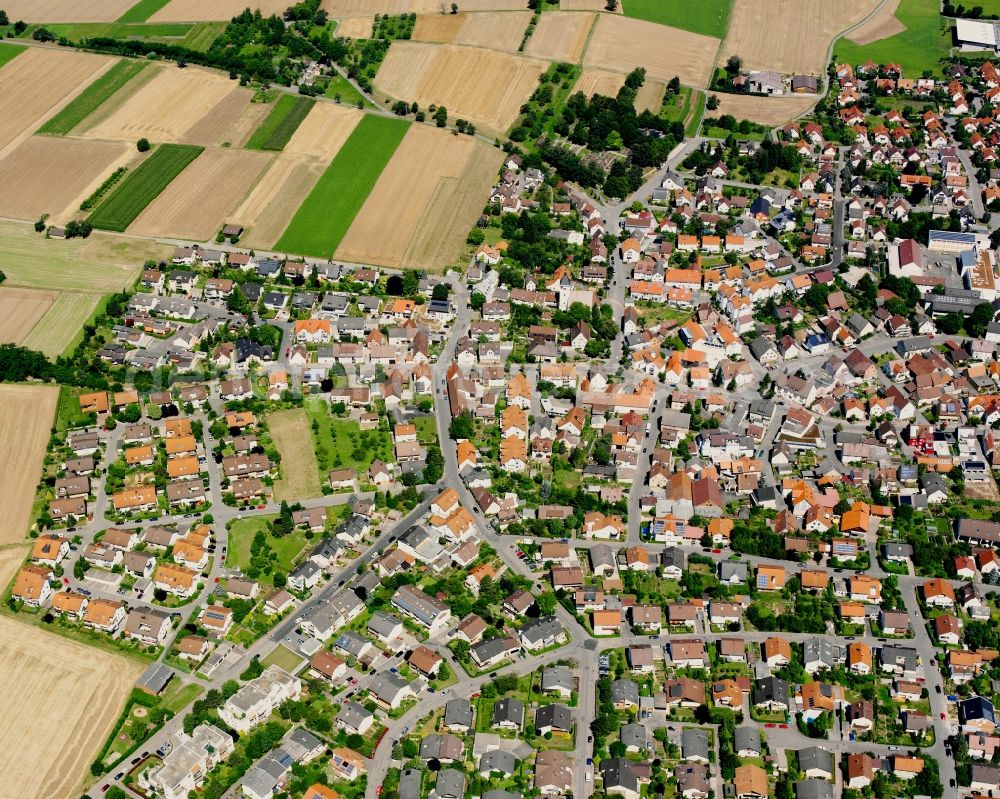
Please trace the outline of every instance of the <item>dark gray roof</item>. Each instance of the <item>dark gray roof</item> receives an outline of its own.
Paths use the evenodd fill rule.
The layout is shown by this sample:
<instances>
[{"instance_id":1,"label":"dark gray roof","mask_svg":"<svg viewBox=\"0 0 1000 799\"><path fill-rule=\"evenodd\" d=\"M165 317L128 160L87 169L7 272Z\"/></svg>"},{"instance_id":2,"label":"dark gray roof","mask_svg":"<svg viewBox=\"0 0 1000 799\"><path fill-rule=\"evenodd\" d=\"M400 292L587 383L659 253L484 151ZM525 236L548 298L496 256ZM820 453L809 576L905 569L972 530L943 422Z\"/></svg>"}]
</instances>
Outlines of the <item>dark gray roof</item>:
<instances>
[{"instance_id":1,"label":"dark gray roof","mask_svg":"<svg viewBox=\"0 0 1000 799\"><path fill-rule=\"evenodd\" d=\"M494 749L483 754L480 759L479 764L479 769L481 773L487 773L495 771L510 775L517 769L517 759L513 753L507 750L501 749Z\"/></svg>"},{"instance_id":2,"label":"dark gray roof","mask_svg":"<svg viewBox=\"0 0 1000 799\"><path fill-rule=\"evenodd\" d=\"M552 727L562 730L571 730L573 722L572 715L568 707L561 704L547 704L539 707L536 712L535 719L535 727L539 730L546 727Z\"/></svg>"},{"instance_id":3,"label":"dark gray roof","mask_svg":"<svg viewBox=\"0 0 1000 799\"><path fill-rule=\"evenodd\" d=\"M735 748L737 752L743 750L761 751L761 739L759 730L755 727L751 726L740 726L735 728L734 736Z\"/></svg>"},{"instance_id":4,"label":"dark gray roof","mask_svg":"<svg viewBox=\"0 0 1000 799\"><path fill-rule=\"evenodd\" d=\"M473 711L470 701L462 698L456 698L446 702L443 722L445 726L459 725L471 728L473 724Z\"/></svg>"},{"instance_id":5,"label":"dark gray roof","mask_svg":"<svg viewBox=\"0 0 1000 799\"><path fill-rule=\"evenodd\" d=\"M708 734L706 730L692 727L685 727L682 732L682 739L681 743L682 755L683 759L700 758L705 760L709 760L709 751Z\"/></svg>"},{"instance_id":6,"label":"dark gray roof","mask_svg":"<svg viewBox=\"0 0 1000 799\"><path fill-rule=\"evenodd\" d=\"M512 723L519 726L523 725L525 710L524 703L517 699L508 697L499 700L495 703L493 713L493 724L504 722Z\"/></svg>"},{"instance_id":7,"label":"dark gray roof","mask_svg":"<svg viewBox=\"0 0 1000 799\"><path fill-rule=\"evenodd\" d=\"M798 780L795 784L796 799L834 799L833 785L823 780L813 779Z\"/></svg>"}]
</instances>

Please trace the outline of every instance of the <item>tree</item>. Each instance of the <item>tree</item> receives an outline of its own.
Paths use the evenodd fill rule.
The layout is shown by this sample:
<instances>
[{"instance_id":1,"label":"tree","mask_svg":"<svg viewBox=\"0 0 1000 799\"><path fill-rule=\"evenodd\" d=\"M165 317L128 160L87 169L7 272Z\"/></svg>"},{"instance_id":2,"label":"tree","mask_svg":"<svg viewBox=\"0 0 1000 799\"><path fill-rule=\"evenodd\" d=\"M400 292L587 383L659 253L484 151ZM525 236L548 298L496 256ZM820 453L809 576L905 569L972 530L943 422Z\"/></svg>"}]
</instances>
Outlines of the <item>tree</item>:
<instances>
[{"instance_id":1,"label":"tree","mask_svg":"<svg viewBox=\"0 0 1000 799\"><path fill-rule=\"evenodd\" d=\"M2 9L0 9L0 26L5 26L9 24L9 18L6 12Z\"/></svg>"},{"instance_id":2,"label":"tree","mask_svg":"<svg viewBox=\"0 0 1000 799\"><path fill-rule=\"evenodd\" d=\"M139 152L146 152L150 149L151 145L147 138L140 138L137 142L136 146Z\"/></svg>"},{"instance_id":3,"label":"tree","mask_svg":"<svg viewBox=\"0 0 1000 799\"><path fill-rule=\"evenodd\" d=\"M486 297L480 292L474 292L470 298L470 307L477 312L481 310L486 301Z\"/></svg>"},{"instance_id":4,"label":"tree","mask_svg":"<svg viewBox=\"0 0 1000 799\"><path fill-rule=\"evenodd\" d=\"M453 2L451 5L451 13L454 15L458 13L458 4Z\"/></svg>"},{"instance_id":5,"label":"tree","mask_svg":"<svg viewBox=\"0 0 1000 799\"><path fill-rule=\"evenodd\" d=\"M410 269L403 272L402 287L402 295L408 297L412 297L419 293L420 274L416 270Z\"/></svg>"},{"instance_id":6,"label":"tree","mask_svg":"<svg viewBox=\"0 0 1000 799\"><path fill-rule=\"evenodd\" d=\"M557 601L554 593L547 591L537 595L535 602L541 615L549 616L554 613Z\"/></svg>"},{"instance_id":7,"label":"tree","mask_svg":"<svg viewBox=\"0 0 1000 799\"><path fill-rule=\"evenodd\" d=\"M726 66L726 70L732 75L736 75L742 69L742 60L739 56L734 54L727 59Z\"/></svg>"},{"instance_id":8,"label":"tree","mask_svg":"<svg viewBox=\"0 0 1000 799\"><path fill-rule=\"evenodd\" d=\"M467 243L473 246L477 246L483 243L485 239L485 232L480 228L476 227L471 230L467 237Z\"/></svg>"},{"instance_id":9,"label":"tree","mask_svg":"<svg viewBox=\"0 0 1000 799\"><path fill-rule=\"evenodd\" d=\"M948 335L952 335L956 334L961 330L963 322L963 315L957 312L951 312L940 317L937 321L938 328L944 333Z\"/></svg>"},{"instance_id":10,"label":"tree","mask_svg":"<svg viewBox=\"0 0 1000 799\"><path fill-rule=\"evenodd\" d=\"M475 432L474 420L472 414L467 411L463 411L458 416L454 417L449 427L449 435L453 440L464 439L470 440L474 438Z\"/></svg>"},{"instance_id":11,"label":"tree","mask_svg":"<svg viewBox=\"0 0 1000 799\"><path fill-rule=\"evenodd\" d=\"M441 301L447 299L451 291L451 285L445 282L442 282L435 285L432 292L432 299Z\"/></svg>"},{"instance_id":12,"label":"tree","mask_svg":"<svg viewBox=\"0 0 1000 799\"><path fill-rule=\"evenodd\" d=\"M719 98L714 94L710 94L706 102L706 109L713 111L717 109L719 105Z\"/></svg>"},{"instance_id":13,"label":"tree","mask_svg":"<svg viewBox=\"0 0 1000 799\"><path fill-rule=\"evenodd\" d=\"M605 7L606 10L613 13L617 11L618 4L618 0L607 0Z\"/></svg>"},{"instance_id":14,"label":"tree","mask_svg":"<svg viewBox=\"0 0 1000 799\"><path fill-rule=\"evenodd\" d=\"M969 335L977 338L981 338L985 335L987 327L993 320L994 311L992 305L984 302L977 305L965 323L965 330Z\"/></svg>"},{"instance_id":15,"label":"tree","mask_svg":"<svg viewBox=\"0 0 1000 799\"><path fill-rule=\"evenodd\" d=\"M32 36L33 39L41 42L48 42L55 41L56 39L55 35L45 27L38 27L33 31Z\"/></svg>"},{"instance_id":16,"label":"tree","mask_svg":"<svg viewBox=\"0 0 1000 799\"><path fill-rule=\"evenodd\" d=\"M442 128L447 125L448 115L447 109L443 106L439 106L433 115L437 126Z\"/></svg>"}]
</instances>

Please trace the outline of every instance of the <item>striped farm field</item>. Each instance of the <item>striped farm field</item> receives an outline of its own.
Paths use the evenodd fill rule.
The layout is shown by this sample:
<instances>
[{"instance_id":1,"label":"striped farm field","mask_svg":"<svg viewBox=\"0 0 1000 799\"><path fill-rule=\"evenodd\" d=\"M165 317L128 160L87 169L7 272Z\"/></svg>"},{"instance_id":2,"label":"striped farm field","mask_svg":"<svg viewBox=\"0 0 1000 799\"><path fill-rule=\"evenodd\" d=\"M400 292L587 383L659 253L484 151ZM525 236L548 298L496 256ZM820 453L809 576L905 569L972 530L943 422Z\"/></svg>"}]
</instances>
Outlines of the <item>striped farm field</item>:
<instances>
[{"instance_id":1,"label":"striped farm field","mask_svg":"<svg viewBox=\"0 0 1000 799\"><path fill-rule=\"evenodd\" d=\"M120 17L115 21L123 23L138 23L145 22L154 14L164 7L170 0L139 0Z\"/></svg>"},{"instance_id":2,"label":"striped farm field","mask_svg":"<svg viewBox=\"0 0 1000 799\"><path fill-rule=\"evenodd\" d=\"M78 125L148 65L148 61L122 59L92 83L57 114L42 125L38 132L43 134L62 135L68 134Z\"/></svg>"},{"instance_id":3,"label":"striped farm field","mask_svg":"<svg viewBox=\"0 0 1000 799\"><path fill-rule=\"evenodd\" d=\"M89 221L95 228L119 232L123 232L139 215L170 183L181 172L200 155L204 148L190 145L163 144L137 168L107 197L103 200L89 217Z\"/></svg>"},{"instance_id":4,"label":"striped farm field","mask_svg":"<svg viewBox=\"0 0 1000 799\"><path fill-rule=\"evenodd\" d=\"M315 101L307 97L288 94L282 94L270 112L250 138L246 145L247 149L279 151L284 148L309 113Z\"/></svg>"},{"instance_id":5,"label":"striped farm field","mask_svg":"<svg viewBox=\"0 0 1000 799\"><path fill-rule=\"evenodd\" d=\"M355 128L297 212L277 244L277 248L285 252L327 258L331 257L344 237L409 128L410 123L400 119L370 115L366 115Z\"/></svg>"}]
</instances>

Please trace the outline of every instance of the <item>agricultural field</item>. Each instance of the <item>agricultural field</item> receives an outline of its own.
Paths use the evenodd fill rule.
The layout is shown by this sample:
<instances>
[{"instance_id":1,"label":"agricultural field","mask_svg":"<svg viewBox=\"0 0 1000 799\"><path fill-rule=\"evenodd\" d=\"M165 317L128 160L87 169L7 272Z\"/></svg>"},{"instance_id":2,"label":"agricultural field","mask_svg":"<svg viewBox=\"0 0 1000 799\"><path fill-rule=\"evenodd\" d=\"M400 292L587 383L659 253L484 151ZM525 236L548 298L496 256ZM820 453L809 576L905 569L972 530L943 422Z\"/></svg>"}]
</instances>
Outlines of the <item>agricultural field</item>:
<instances>
[{"instance_id":1,"label":"agricultural field","mask_svg":"<svg viewBox=\"0 0 1000 799\"><path fill-rule=\"evenodd\" d=\"M622 11L625 16L674 27L700 34L721 38L725 35L733 0L699 0L695 3L688 0L622 0Z\"/></svg>"},{"instance_id":2,"label":"agricultural field","mask_svg":"<svg viewBox=\"0 0 1000 799\"><path fill-rule=\"evenodd\" d=\"M315 103L284 148L284 153L292 155L316 157L328 162L334 158L365 114L349 106L327 103Z\"/></svg>"},{"instance_id":3,"label":"agricultural field","mask_svg":"<svg viewBox=\"0 0 1000 799\"><path fill-rule=\"evenodd\" d=\"M342 37L354 39L366 39L371 37L373 26L373 20L360 17L347 19L338 22L336 29L336 35Z\"/></svg>"},{"instance_id":4,"label":"agricultural field","mask_svg":"<svg viewBox=\"0 0 1000 799\"><path fill-rule=\"evenodd\" d=\"M940 71L940 60L948 55L951 44L951 37L947 21L939 15L940 7L937 0L901 0L893 16L897 24L887 23L891 26L884 28L884 33L893 33L886 38L874 39L872 30L867 24L858 29L858 33L867 43L859 44L845 38L838 41L834 49L834 58L839 61L857 64L870 60L880 63L894 62L900 64L906 77L916 78L928 70L938 75Z\"/></svg>"},{"instance_id":5,"label":"agricultural field","mask_svg":"<svg viewBox=\"0 0 1000 799\"><path fill-rule=\"evenodd\" d=\"M21 344L31 330L48 312L59 296L57 292L29 289L5 288L0 286L0 343Z\"/></svg>"},{"instance_id":6,"label":"agricultural field","mask_svg":"<svg viewBox=\"0 0 1000 799\"><path fill-rule=\"evenodd\" d=\"M38 130L39 134L67 135L79 124L146 67L150 62L137 60L123 59L116 63Z\"/></svg>"},{"instance_id":7,"label":"agricultural field","mask_svg":"<svg viewBox=\"0 0 1000 799\"><path fill-rule=\"evenodd\" d=\"M581 92L588 98L597 95L615 97L624 84L625 74L593 68L584 68L572 89L572 93Z\"/></svg>"},{"instance_id":8,"label":"agricultural field","mask_svg":"<svg viewBox=\"0 0 1000 799\"><path fill-rule=\"evenodd\" d=\"M151 15L157 12L169 2L169 0L139 0L116 21L128 23L139 23L147 21Z\"/></svg>"},{"instance_id":9,"label":"agricultural field","mask_svg":"<svg viewBox=\"0 0 1000 799\"><path fill-rule=\"evenodd\" d=\"M5 497L5 511L0 522L0 545L22 541L27 535L36 486L41 476L43 460L55 414L59 391L55 385L26 386L6 384L0 386L0 450L5 454L0 467L0 494Z\"/></svg>"},{"instance_id":10,"label":"agricultural field","mask_svg":"<svg viewBox=\"0 0 1000 799\"><path fill-rule=\"evenodd\" d=\"M803 73L817 76L825 74L829 44L841 33L862 21L878 5L878 0L847 0L833 4L825 0L734 0L729 31L719 56L719 63L723 64L730 55L742 57L744 68L773 70L784 73Z\"/></svg>"},{"instance_id":11,"label":"agricultural field","mask_svg":"<svg viewBox=\"0 0 1000 799\"><path fill-rule=\"evenodd\" d=\"M655 113L661 108L666 90L665 84L658 81L646 80L637 92L634 103L635 111L640 112L648 110Z\"/></svg>"},{"instance_id":12,"label":"agricultural field","mask_svg":"<svg viewBox=\"0 0 1000 799\"><path fill-rule=\"evenodd\" d=\"M122 232L143 212L186 167L202 153L203 148L186 145L167 144L159 147L137 168L129 173L126 177L97 207L88 219L93 226L100 229Z\"/></svg>"},{"instance_id":13,"label":"agricultural field","mask_svg":"<svg viewBox=\"0 0 1000 799\"><path fill-rule=\"evenodd\" d=\"M263 16L280 15L288 6L287 0L213 0L209 2L202 0L171 0L149 17L148 21L155 23L164 22L194 22L220 20L228 20L239 14L248 7L253 11L260 10Z\"/></svg>"},{"instance_id":14,"label":"agricultural field","mask_svg":"<svg viewBox=\"0 0 1000 799\"><path fill-rule=\"evenodd\" d=\"M0 746L19 755L8 760L4 768L4 790L8 795L32 799L55 796L69 796L88 772L87 768L110 732L143 666L137 661L81 644L3 616L0 620L0 667L6 678L0 688Z\"/></svg>"},{"instance_id":15,"label":"agricultural field","mask_svg":"<svg viewBox=\"0 0 1000 799\"><path fill-rule=\"evenodd\" d=\"M299 408L280 411L267 415L268 428L281 456L281 478L274 482L274 501L292 501L321 495L321 478L312 445L312 435L305 410Z\"/></svg>"},{"instance_id":16,"label":"agricultural field","mask_svg":"<svg viewBox=\"0 0 1000 799\"><path fill-rule=\"evenodd\" d=\"M596 18L595 14L588 13L556 11L542 14L531 37L528 41L524 51L526 55L546 59L576 63L580 60Z\"/></svg>"},{"instance_id":17,"label":"agricultural field","mask_svg":"<svg viewBox=\"0 0 1000 799\"><path fill-rule=\"evenodd\" d=\"M85 3L75 0L4 0L3 8L11 20L23 20L27 22L111 22L117 20L134 4L136 0L89 0Z\"/></svg>"},{"instance_id":18,"label":"agricultural field","mask_svg":"<svg viewBox=\"0 0 1000 799\"><path fill-rule=\"evenodd\" d=\"M325 163L316 159L282 153L276 157L267 171L237 210L231 214L231 222L240 224L246 229L240 241L244 246L265 249L271 249L291 221L296 210L304 201L323 173Z\"/></svg>"},{"instance_id":19,"label":"agricultural field","mask_svg":"<svg viewBox=\"0 0 1000 799\"><path fill-rule=\"evenodd\" d=\"M426 14L445 14L450 12L450 0L323 0L321 8L327 11L330 17L340 20L344 19L362 17L371 19L376 14L398 15L407 13ZM462 12L479 11L522 11L527 5L519 0L469 0L460 4Z\"/></svg>"},{"instance_id":20,"label":"agricultural field","mask_svg":"<svg viewBox=\"0 0 1000 799\"><path fill-rule=\"evenodd\" d=\"M58 112L81 90L113 65L116 59L84 53L40 48L30 48L0 68L0 96L3 100L4 113L0 117L0 153L1 157Z\"/></svg>"},{"instance_id":21,"label":"agricultural field","mask_svg":"<svg viewBox=\"0 0 1000 799\"><path fill-rule=\"evenodd\" d=\"M412 41L457 44L488 48L514 53L518 50L528 23L532 16L530 11L512 11L508 12L485 12L469 14L444 15L438 14L418 16L412 37Z\"/></svg>"},{"instance_id":22,"label":"agricultural field","mask_svg":"<svg viewBox=\"0 0 1000 799\"><path fill-rule=\"evenodd\" d=\"M263 153L217 148L207 150L184 169L138 216L129 228L130 232L149 237L168 236L204 241L214 236L226 221L226 217L244 198L269 164L273 156Z\"/></svg>"},{"instance_id":23,"label":"agricultural field","mask_svg":"<svg viewBox=\"0 0 1000 799\"><path fill-rule=\"evenodd\" d=\"M465 119L494 133L506 131L516 119L520 108L537 86L538 80L547 65L543 61L495 51L450 45L423 44L406 41L394 41L375 79L375 87L391 96L426 107L432 104L446 107L451 116Z\"/></svg>"},{"instance_id":24,"label":"agricultural field","mask_svg":"<svg viewBox=\"0 0 1000 799\"><path fill-rule=\"evenodd\" d=\"M907 28L896 15L900 0L889 0L861 24L848 33L845 38L852 43L858 45L865 45L900 33Z\"/></svg>"},{"instance_id":25,"label":"agricultural field","mask_svg":"<svg viewBox=\"0 0 1000 799\"><path fill-rule=\"evenodd\" d=\"M0 68L25 50L26 46L6 43L0 43Z\"/></svg>"},{"instance_id":26,"label":"agricultural field","mask_svg":"<svg viewBox=\"0 0 1000 799\"><path fill-rule=\"evenodd\" d=\"M156 73L136 91L125 99L107 116L89 127L81 134L91 138L117 140L133 142L144 137L154 142L191 143L197 137L197 143L215 144L251 100L252 92L221 74L192 67L181 69L164 67L157 69ZM235 102L231 96L235 92L237 96Z\"/></svg>"},{"instance_id":27,"label":"agricultural field","mask_svg":"<svg viewBox=\"0 0 1000 799\"><path fill-rule=\"evenodd\" d=\"M648 79L667 81L677 75L685 85L704 87L708 84L719 43L716 38L622 16L604 14L599 17L583 60L583 65L627 73L640 65L646 69Z\"/></svg>"},{"instance_id":28,"label":"agricultural field","mask_svg":"<svg viewBox=\"0 0 1000 799\"><path fill-rule=\"evenodd\" d=\"M816 102L816 97L799 97L795 96L765 97L718 93L719 107L710 114L715 117L731 114L738 120L747 120L772 127L779 126L806 113Z\"/></svg>"},{"instance_id":29,"label":"agricultural field","mask_svg":"<svg viewBox=\"0 0 1000 799\"><path fill-rule=\"evenodd\" d=\"M56 240L43 238L29 227L20 223L0 221L0 262L6 277L2 287L41 288L47 290L106 294L122 290L134 282L145 260L160 260L169 256L172 247L145 240L108 236L96 231L88 239Z\"/></svg>"},{"instance_id":30,"label":"agricultural field","mask_svg":"<svg viewBox=\"0 0 1000 799\"><path fill-rule=\"evenodd\" d=\"M457 137L434 128L415 124L410 128L336 251L337 256L346 260L387 266L434 267L456 259L469 230L475 223L502 160L502 153L468 137ZM386 216L392 216L393 225L385 225Z\"/></svg>"},{"instance_id":31,"label":"agricultural field","mask_svg":"<svg viewBox=\"0 0 1000 799\"><path fill-rule=\"evenodd\" d=\"M63 292L49 309L43 318L34 325L20 343L27 348L42 352L51 358L56 358L71 348L82 334L82 328L93 314L101 297L93 293ZM0 288L0 301L6 291L15 290Z\"/></svg>"},{"instance_id":32,"label":"agricultural field","mask_svg":"<svg viewBox=\"0 0 1000 799\"><path fill-rule=\"evenodd\" d=\"M393 118L365 115L355 128L306 199L298 209L276 246L284 252L330 258L338 247L409 127L410 123Z\"/></svg>"},{"instance_id":33,"label":"agricultural field","mask_svg":"<svg viewBox=\"0 0 1000 799\"><path fill-rule=\"evenodd\" d=\"M136 153L134 148L123 142L110 142L33 136L25 141L0 162L6 191L0 194L0 216L31 221L37 220L44 212L50 214L52 223L58 224L80 216L79 206L115 169L129 162Z\"/></svg>"},{"instance_id":34,"label":"agricultural field","mask_svg":"<svg viewBox=\"0 0 1000 799\"><path fill-rule=\"evenodd\" d=\"M288 94L282 94L271 109L267 116L249 139L246 145L247 149L278 151L283 149L306 117L315 103L313 99L307 97Z\"/></svg>"},{"instance_id":35,"label":"agricultural field","mask_svg":"<svg viewBox=\"0 0 1000 799\"><path fill-rule=\"evenodd\" d=\"M334 75L328 80L324 94L328 98L333 99L346 105L356 106L360 101L363 106L371 107L371 103L345 78L339 75Z\"/></svg>"}]
</instances>

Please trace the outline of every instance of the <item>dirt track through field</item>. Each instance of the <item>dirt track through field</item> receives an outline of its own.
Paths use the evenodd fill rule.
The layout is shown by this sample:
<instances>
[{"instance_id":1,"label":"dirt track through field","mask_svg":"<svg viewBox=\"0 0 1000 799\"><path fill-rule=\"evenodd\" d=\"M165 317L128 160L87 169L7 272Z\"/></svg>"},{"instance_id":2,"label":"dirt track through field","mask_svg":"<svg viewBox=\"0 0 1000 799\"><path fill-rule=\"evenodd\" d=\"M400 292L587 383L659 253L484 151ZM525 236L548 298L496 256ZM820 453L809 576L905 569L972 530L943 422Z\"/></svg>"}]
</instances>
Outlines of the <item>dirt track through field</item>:
<instances>
[{"instance_id":1,"label":"dirt track through field","mask_svg":"<svg viewBox=\"0 0 1000 799\"><path fill-rule=\"evenodd\" d=\"M272 159L272 155L260 152L223 149L209 149L193 161L136 219L129 228L129 232L145 236L166 236L204 241L214 236L227 220L227 216L244 198Z\"/></svg>"},{"instance_id":2,"label":"dirt track through field","mask_svg":"<svg viewBox=\"0 0 1000 799\"><path fill-rule=\"evenodd\" d=\"M900 0L890 0L881 8L866 22L845 38L858 45L865 45L897 34L906 30L906 26L895 16Z\"/></svg>"},{"instance_id":3,"label":"dirt track through field","mask_svg":"<svg viewBox=\"0 0 1000 799\"><path fill-rule=\"evenodd\" d=\"M410 128L389 164L383 172L337 251L337 256L346 260L396 266L404 262L418 228L437 230L437 224L424 216L438 191L444 191L447 210L439 207L435 211L436 222L460 216L466 235L481 210L489 184L478 181L480 185L471 187L473 194L479 194L479 201L470 207L456 186L442 186L441 182L451 180L457 183L467 180L466 170L471 158L484 159L493 166L490 172L494 177L502 155L475 140L465 137L455 137L433 128L416 125ZM393 225L385 225L385 219L391 216Z\"/></svg>"},{"instance_id":4,"label":"dirt track through field","mask_svg":"<svg viewBox=\"0 0 1000 799\"><path fill-rule=\"evenodd\" d=\"M322 492L320 482L319 469L315 454L308 418L304 409L298 408L268 414L268 429L281 456L281 478L274 482L274 497L276 501L302 499L319 496Z\"/></svg>"},{"instance_id":5,"label":"dirt track through field","mask_svg":"<svg viewBox=\"0 0 1000 799\"><path fill-rule=\"evenodd\" d=\"M545 62L490 50L452 45L423 44L405 41L394 41L376 77L375 86L387 94L425 107L431 104L446 106L451 117L463 118L494 133L506 131L515 120L521 106L535 89L540 75L546 67Z\"/></svg>"},{"instance_id":6,"label":"dirt track through field","mask_svg":"<svg viewBox=\"0 0 1000 799\"><path fill-rule=\"evenodd\" d=\"M157 73L155 77L122 102L118 108L82 134L89 138L119 140L134 142L143 137L158 143L180 143L219 107L225 108L224 102L235 92L242 94L248 92L223 75L192 67L184 69L166 69Z\"/></svg>"},{"instance_id":7,"label":"dirt track through field","mask_svg":"<svg viewBox=\"0 0 1000 799\"><path fill-rule=\"evenodd\" d=\"M55 292L29 289L7 288L0 286L0 343L21 344L35 325L39 322L55 302L59 295Z\"/></svg>"},{"instance_id":8,"label":"dirt track through field","mask_svg":"<svg viewBox=\"0 0 1000 799\"><path fill-rule=\"evenodd\" d=\"M288 0L210 0L172 0L166 6L150 17L149 22L173 22L228 21L248 7L252 10L260 10L265 17L274 14L280 16L289 5Z\"/></svg>"},{"instance_id":9,"label":"dirt track through field","mask_svg":"<svg viewBox=\"0 0 1000 799\"><path fill-rule=\"evenodd\" d=\"M0 466L0 495L5 498L5 511L0 522L0 545L21 541L26 537L31 519L31 511L54 416L58 395L58 388L54 386L25 386L2 384L0 388L0 451L5 454Z\"/></svg>"},{"instance_id":10,"label":"dirt track through field","mask_svg":"<svg viewBox=\"0 0 1000 799\"><path fill-rule=\"evenodd\" d=\"M614 15L602 14L598 20L583 59L584 65L627 73L637 67L645 67L648 79L667 81L677 75L685 85L704 87L708 84L719 43L719 39L641 20Z\"/></svg>"},{"instance_id":11,"label":"dirt track through field","mask_svg":"<svg viewBox=\"0 0 1000 799\"><path fill-rule=\"evenodd\" d=\"M273 247L289 224L296 211L308 195L324 171L327 163L305 157L281 153L238 209L230 215L233 222L244 226L248 229L241 241L244 246L268 249Z\"/></svg>"},{"instance_id":12,"label":"dirt track through field","mask_svg":"<svg viewBox=\"0 0 1000 799\"><path fill-rule=\"evenodd\" d=\"M524 51L526 55L549 59L554 61L579 62L591 30L594 24L596 15L589 13L559 11L542 14L533 34L529 39Z\"/></svg>"},{"instance_id":13,"label":"dirt track through field","mask_svg":"<svg viewBox=\"0 0 1000 799\"><path fill-rule=\"evenodd\" d=\"M32 136L0 162L0 173L3 177L4 192L0 192L0 216L31 221L37 220L43 213L51 214L50 223L59 224L84 215L78 205L119 166L129 161L135 149L124 142L109 142L38 136Z\"/></svg>"},{"instance_id":14,"label":"dirt track through field","mask_svg":"<svg viewBox=\"0 0 1000 799\"><path fill-rule=\"evenodd\" d=\"M115 63L115 59L86 53L33 47L23 52L0 69L0 106L3 112L0 116L0 158L5 156L66 105L81 91Z\"/></svg>"},{"instance_id":15,"label":"dirt track through field","mask_svg":"<svg viewBox=\"0 0 1000 799\"><path fill-rule=\"evenodd\" d=\"M335 156L363 116L363 112L353 107L328 102L326 103L315 103L284 148L283 152L290 155L295 155L316 157L327 162L331 161Z\"/></svg>"},{"instance_id":16,"label":"dirt track through field","mask_svg":"<svg viewBox=\"0 0 1000 799\"><path fill-rule=\"evenodd\" d=\"M824 75L829 44L836 35L862 19L876 7L878 0L844 0L834 3L824 0L734 0L727 37L720 52L718 63L723 65L731 55L739 55L746 69L774 70L783 73L802 73L817 76Z\"/></svg>"},{"instance_id":17,"label":"dirt track through field","mask_svg":"<svg viewBox=\"0 0 1000 799\"><path fill-rule=\"evenodd\" d=\"M128 9L135 4L136 0L88 0L84 3L80 0L4 0L3 8L11 21L20 20L30 23L71 22L114 22Z\"/></svg>"},{"instance_id":18,"label":"dirt track through field","mask_svg":"<svg viewBox=\"0 0 1000 799\"><path fill-rule=\"evenodd\" d=\"M738 120L746 119L766 126L779 126L803 114L817 102L817 96L803 97L796 96L780 97L759 97L718 93L719 107L712 112L708 112L708 116L717 118L730 113Z\"/></svg>"}]
</instances>

